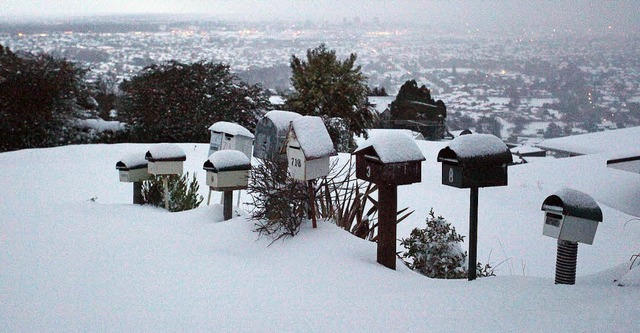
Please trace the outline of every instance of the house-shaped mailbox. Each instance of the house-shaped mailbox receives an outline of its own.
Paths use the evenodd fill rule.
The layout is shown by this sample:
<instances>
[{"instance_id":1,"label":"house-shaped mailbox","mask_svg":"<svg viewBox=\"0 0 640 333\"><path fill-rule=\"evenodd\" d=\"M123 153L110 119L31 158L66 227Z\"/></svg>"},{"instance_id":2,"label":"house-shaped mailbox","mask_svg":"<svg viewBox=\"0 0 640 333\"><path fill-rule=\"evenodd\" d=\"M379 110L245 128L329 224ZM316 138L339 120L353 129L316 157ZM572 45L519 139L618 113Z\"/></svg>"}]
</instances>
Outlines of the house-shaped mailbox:
<instances>
[{"instance_id":1,"label":"house-shaped mailbox","mask_svg":"<svg viewBox=\"0 0 640 333\"><path fill-rule=\"evenodd\" d=\"M508 164L512 163L512 155L509 149L503 141L497 137L489 134L469 134L460 136L451 141L450 145L439 151L437 162L442 162L442 184L459 188L473 188L499 186L507 186L507 168Z\"/></svg>"},{"instance_id":2,"label":"house-shaped mailbox","mask_svg":"<svg viewBox=\"0 0 640 333\"><path fill-rule=\"evenodd\" d=\"M597 230L598 225L603 219L602 211L598 205L592 197L584 193L570 189L563 189L557 193L546 198L544 201L541 209L545 212L545 216L543 230L543 235L566 241L578 243L592 244Z\"/></svg>"},{"instance_id":3,"label":"house-shaped mailbox","mask_svg":"<svg viewBox=\"0 0 640 333\"><path fill-rule=\"evenodd\" d=\"M253 156L260 159L273 161L278 160L284 160L286 157L282 151L283 145L289 131L291 121L303 117L299 114L294 112L274 110L265 114L265 116L259 120L256 126L253 150Z\"/></svg>"},{"instance_id":4,"label":"house-shaped mailbox","mask_svg":"<svg viewBox=\"0 0 640 333\"><path fill-rule=\"evenodd\" d=\"M288 169L293 179L306 181L326 176L329 172L330 166L330 157L338 155L337 154L330 136L321 118L314 116L304 116L291 121L290 128L284 143L288 164Z\"/></svg>"},{"instance_id":5,"label":"house-shaped mailbox","mask_svg":"<svg viewBox=\"0 0 640 333\"><path fill-rule=\"evenodd\" d=\"M237 150L242 152L249 158L251 157L254 135L248 130L242 126L231 122L220 121L215 123L209 127L210 135L211 133L210 146L208 156L219 150Z\"/></svg>"},{"instance_id":6,"label":"house-shaped mailbox","mask_svg":"<svg viewBox=\"0 0 640 333\"><path fill-rule=\"evenodd\" d=\"M207 171L206 184L212 189L218 191L230 191L244 189L248 188L248 183L249 173L251 169L251 164L249 159L245 154L240 151L234 150L221 150L213 153L203 165L203 169Z\"/></svg>"},{"instance_id":7,"label":"house-shaped mailbox","mask_svg":"<svg viewBox=\"0 0 640 333\"><path fill-rule=\"evenodd\" d=\"M143 153L138 155L130 155L123 158L116 163L116 168L119 172L119 178L120 182L141 182L150 179L151 176L148 172L148 161L145 159Z\"/></svg>"},{"instance_id":8,"label":"house-shaped mailbox","mask_svg":"<svg viewBox=\"0 0 640 333\"><path fill-rule=\"evenodd\" d=\"M401 133L394 132L390 132L379 136L373 137L363 142L353 153L356 157L356 177L376 184L399 185L403 185L421 182L421 162L426 159L413 139Z\"/></svg>"},{"instance_id":9,"label":"house-shaped mailbox","mask_svg":"<svg viewBox=\"0 0 640 333\"><path fill-rule=\"evenodd\" d=\"M183 163L186 159L185 153L177 145L164 143L152 146L146 154L145 158L148 162L148 173L155 175L170 175L174 174L181 175L183 172Z\"/></svg>"}]
</instances>

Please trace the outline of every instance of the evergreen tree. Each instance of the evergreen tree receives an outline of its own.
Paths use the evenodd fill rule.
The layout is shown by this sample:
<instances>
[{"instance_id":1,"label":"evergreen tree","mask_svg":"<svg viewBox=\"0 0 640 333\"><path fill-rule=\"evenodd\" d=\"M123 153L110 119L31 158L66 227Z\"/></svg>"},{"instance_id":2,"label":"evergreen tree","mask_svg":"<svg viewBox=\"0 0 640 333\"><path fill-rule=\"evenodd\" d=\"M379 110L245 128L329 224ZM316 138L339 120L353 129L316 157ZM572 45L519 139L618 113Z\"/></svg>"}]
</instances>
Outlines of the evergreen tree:
<instances>
[{"instance_id":1,"label":"evergreen tree","mask_svg":"<svg viewBox=\"0 0 640 333\"><path fill-rule=\"evenodd\" d=\"M415 107L414 102L438 106L444 108L444 103L440 100L437 102L432 98L430 90L424 85L418 87L416 80L407 80L401 87L395 100L390 104L390 111L393 119L412 120L416 120L419 116L417 110L419 109Z\"/></svg>"},{"instance_id":2,"label":"evergreen tree","mask_svg":"<svg viewBox=\"0 0 640 333\"><path fill-rule=\"evenodd\" d=\"M54 146L69 143L73 140L73 132L70 120L82 116L88 111L93 112L96 106L84 79L87 70L64 59L57 59L47 54L15 53L0 44L0 151L28 148Z\"/></svg>"},{"instance_id":3,"label":"evergreen tree","mask_svg":"<svg viewBox=\"0 0 640 333\"><path fill-rule=\"evenodd\" d=\"M321 44L318 48L307 50L306 61L293 55L290 63L292 71L291 82L295 92L287 98L286 108L304 115L314 115L323 117L337 150L342 152L351 150L355 145L353 135L366 135L365 129L373 127L376 120L376 115L369 103L367 98L368 88L365 77L361 70L361 66L355 66L357 55L352 53L346 60L338 60L335 51L326 49L325 45ZM337 123L347 128L346 132L334 127ZM337 121L333 118L339 118L343 121ZM337 144L345 141L349 144ZM348 136L341 138L337 136Z\"/></svg>"},{"instance_id":4,"label":"evergreen tree","mask_svg":"<svg viewBox=\"0 0 640 333\"><path fill-rule=\"evenodd\" d=\"M270 105L268 98L259 85L247 85L230 72L229 66L220 63L202 62L187 64L174 61L157 65L152 65L145 68L142 73L121 84L123 95L121 114L125 121L131 125L133 138L138 141L149 142L206 142L210 139L206 128L218 121L227 121L234 122L253 130L258 119Z\"/></svg>"}]
</instances>

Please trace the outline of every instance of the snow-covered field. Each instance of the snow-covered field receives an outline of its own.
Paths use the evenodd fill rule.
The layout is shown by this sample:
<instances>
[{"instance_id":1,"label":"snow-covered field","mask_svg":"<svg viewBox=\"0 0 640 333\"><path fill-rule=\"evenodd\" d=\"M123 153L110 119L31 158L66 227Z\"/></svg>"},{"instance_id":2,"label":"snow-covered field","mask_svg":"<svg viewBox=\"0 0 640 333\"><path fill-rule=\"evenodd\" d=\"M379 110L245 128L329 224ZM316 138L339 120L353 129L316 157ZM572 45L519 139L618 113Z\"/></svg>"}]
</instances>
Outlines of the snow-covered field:
<instances>
[{"instance_id":1,"label":"snow-covered field","mask_svg":"<svg viewBox=\"0 0 640 333\"><path fill-rule=\"evenodd\" d=\"M606 156L596 155L561 160L544 159L531 164L509 167L509 186L479 189L479 260L497 265L496 277L473 280L433 280L412 272L399 263L397 272L376 264L376 245L357 238L325 221L314 231L307 222L298 236L268 246L271 240L258 238L245 214L223 223L221 205L202 206L192 211L172 213L153 207L132 205L132 184L120 183L114 163L131 152L144 154L150 145L136 144L73 146L0 153L0 332L265 331L367 331L492 332L515 331L632 332L640 330L640 286L619 287L613 280L622 277L628 269L630 255L640 252L640 220L621 211L639 216L640 175L606 168ZM592 195L601 206L604 216L593 245L579 245L576 286L554 285L556 240L542 235L542 200L566 185ZM416 211L398 226L398 237L407 237L413 227L422 226L430 208L453 224L459 233L467 236L469 191L442 186L436 155L446 143L418 142L424 156L422 183L399 188L399 208L409 206ZM187 155L184 171L197 172L201 194L207 198L203 167L209 145L202 144L181 144ZM636 274L626 274L630 282L638 282ZM211 203L219 203L219 194L215 193ZM242 201L251 201L244 193Z\"/></svg>"}]
</instances>

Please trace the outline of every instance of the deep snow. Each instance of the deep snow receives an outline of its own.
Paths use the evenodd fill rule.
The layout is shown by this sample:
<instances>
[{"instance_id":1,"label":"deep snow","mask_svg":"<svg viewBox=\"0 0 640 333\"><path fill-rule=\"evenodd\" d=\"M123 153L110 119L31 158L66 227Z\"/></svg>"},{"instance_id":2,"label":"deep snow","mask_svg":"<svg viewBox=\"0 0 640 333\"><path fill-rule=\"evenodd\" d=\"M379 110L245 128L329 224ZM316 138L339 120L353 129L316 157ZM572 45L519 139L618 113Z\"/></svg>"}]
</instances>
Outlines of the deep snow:
<instances>
[{"instance_id":1,"label":"deep snow","mask_svg":"<svg viewBox=\"0 0 640 333\"><path fill-rule=\"evenodd\" d=\"M131 184L119 182L115 164L123 155L148 150L147 144L73 146L0 153L0 332L93 331L396 331L473 332L530 331L630 332L640 330L640 290L637 286L619 287L613 281L628 271L630 255L640 252L640 221L609 206L622 200L637 204L640 182L639 176L600 166L607 156L589 156L560 160L551 159L509 168L509 186L479 190L479 261L499 264L496 277L479 279L473 282L429 279L409 270L399 263L395 272L375 263L376 245L354 237L325 221L316 230L305 224L298 236L268 246L271 239L259 239L246 215L222 223L221 205L204 206L188 212L170 213L159 208L131 205ZM572 187L592 195L601 206L604 217L593 245L580 245L578 253L578 278L575 286L553 285L556 240L542 235L543 213L539 210L545 197L564 187ZM399 207L409 206L416 211L398 226L398 237L407 237L413 227L422 226L431 207L455 226L459 233L467 235L469 191L442 186L436 156L445 143L417 142L424 155L422 183L399 187ZM184 170L197 173L202 196L207 193L202 165L209 149L207 144L180 144L187 157ZM242 201L251 201L245 193Z\"/></svg>"}]
</instances>

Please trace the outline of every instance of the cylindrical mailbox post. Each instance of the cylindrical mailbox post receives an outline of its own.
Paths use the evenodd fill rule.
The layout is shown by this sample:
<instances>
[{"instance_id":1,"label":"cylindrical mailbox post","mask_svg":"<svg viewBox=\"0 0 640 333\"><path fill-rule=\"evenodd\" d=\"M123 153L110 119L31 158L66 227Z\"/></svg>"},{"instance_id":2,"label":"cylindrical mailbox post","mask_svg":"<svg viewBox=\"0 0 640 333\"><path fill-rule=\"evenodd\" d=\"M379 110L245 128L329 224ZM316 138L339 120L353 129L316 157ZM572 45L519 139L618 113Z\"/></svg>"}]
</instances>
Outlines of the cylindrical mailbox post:
<instances>
[{"instance_id":1,"label":"cylindrical mailbox post","mask_svg":"<svg viewBox=\"0 0 640 333\"><path fill-rule=\"evenodd\" d=\"M378 185L378 205L377 262L391 269L396 269L397 199L397 186L421 182L421 162L425 160L424 156L413 139L402 134L391 132L384 136L372 137L359 146L353 153L356 157L356 177L374 183Z\"/></svg>"},{"instance_id":2,"label":"cylindrical mailbox post","mask_svg":"<svg viewBox=\"0 0 640 333\"><path fill-rule=\"evenodd\" d=\"M558 239L555 278L555 284L566 284L571 285L575 284L577 261L578 243L592 244L598 224L602 221L602 213L595 200L585 193L570 189L564 189L546 198L542 206L545 216L543 228L543 235Z\"/></svg>"}]
</instances>

